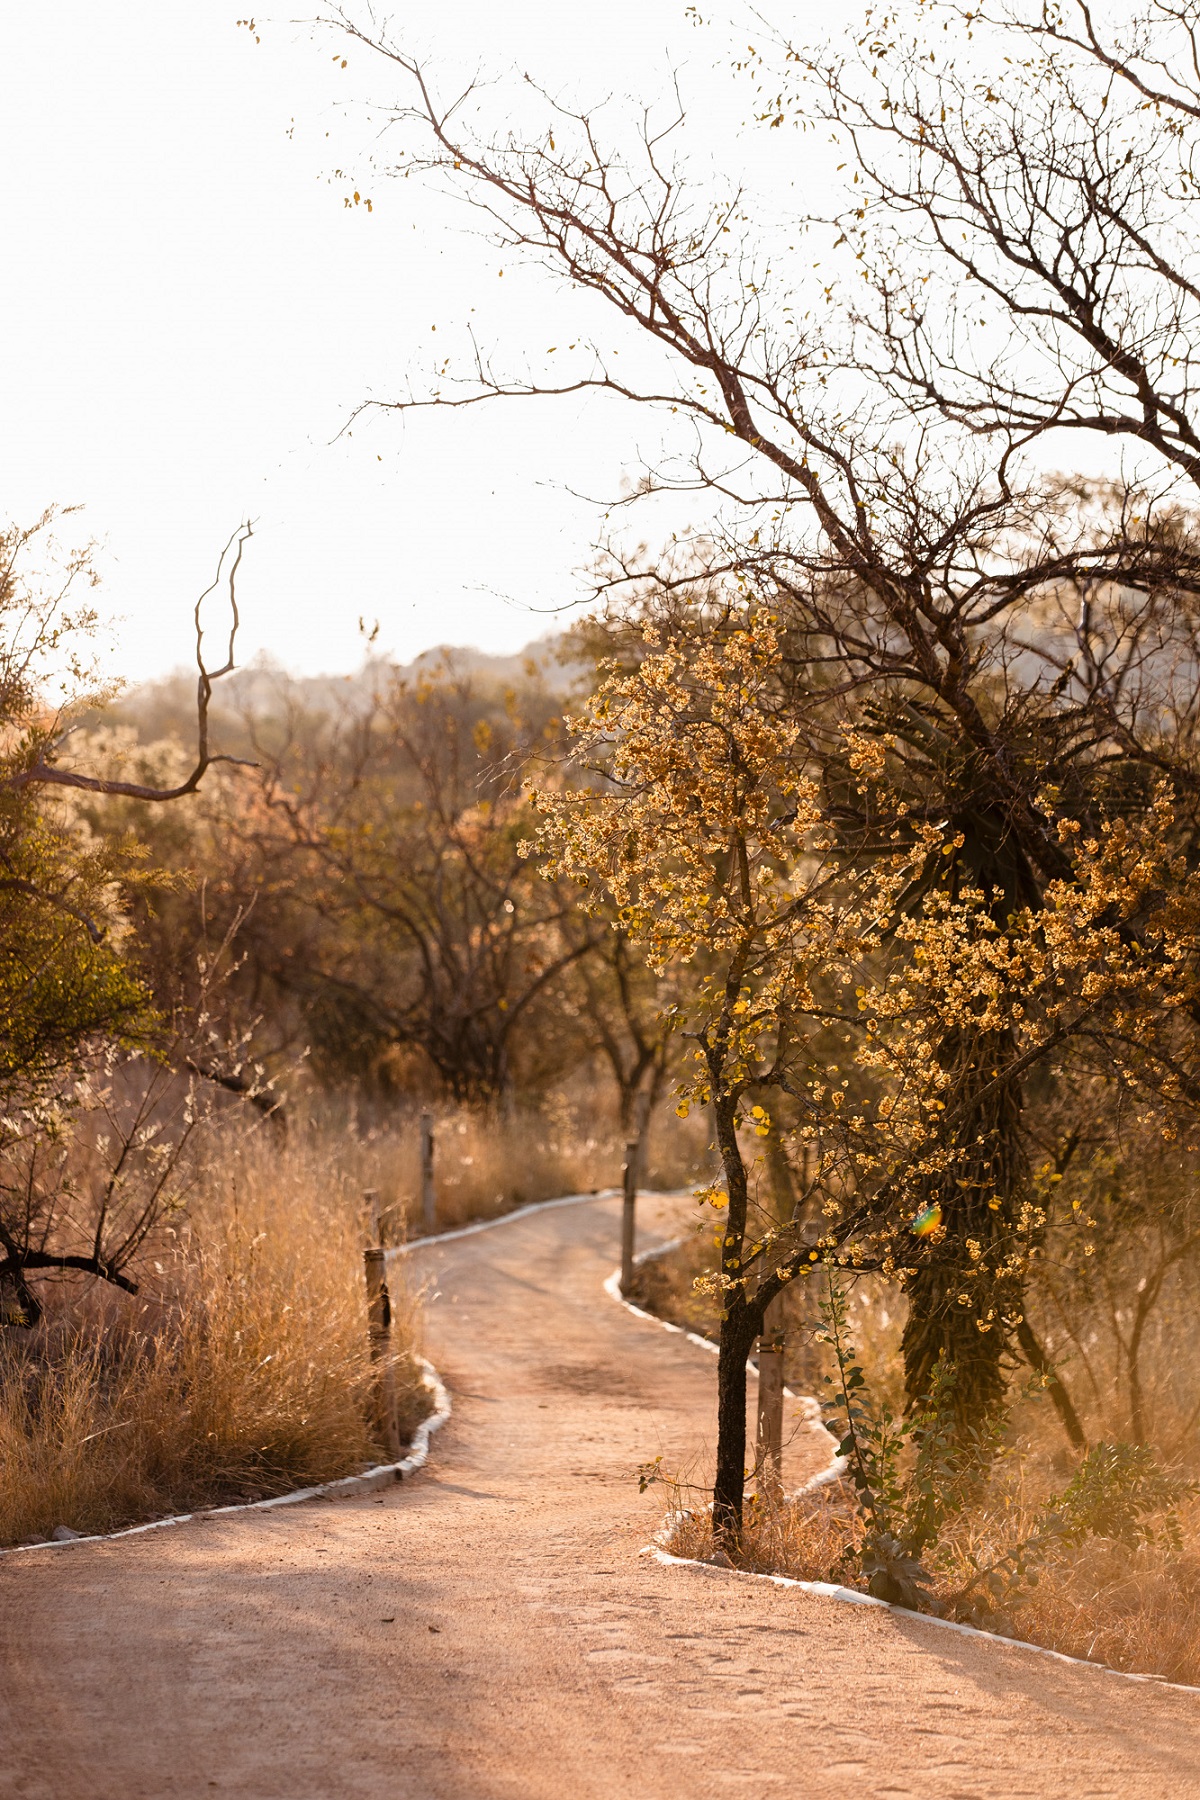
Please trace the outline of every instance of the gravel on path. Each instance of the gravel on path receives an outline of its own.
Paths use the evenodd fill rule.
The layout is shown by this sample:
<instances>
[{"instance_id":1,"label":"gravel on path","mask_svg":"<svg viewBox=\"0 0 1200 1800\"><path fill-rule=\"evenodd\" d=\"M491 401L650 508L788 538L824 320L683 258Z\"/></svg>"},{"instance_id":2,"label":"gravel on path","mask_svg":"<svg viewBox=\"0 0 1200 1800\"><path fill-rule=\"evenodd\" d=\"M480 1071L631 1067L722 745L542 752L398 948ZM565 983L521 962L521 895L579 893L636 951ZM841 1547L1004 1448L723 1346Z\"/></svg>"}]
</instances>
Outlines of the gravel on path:
<instances>
[{"instance_id":1,"label":"gravel on path","mask_svg":"<svg viewBox=\"0 0 1200 1800\"><path fill-rule=\"evenodd\" d=\"M422 1476L382 1496L201 1520L149 1536L13 1555L0 1564L0 1795L5 1800L395 1800L722 1800L722 1796L972 1800L1200 1797L1200 1699L951 1634L907 1615L850 1606L712 1571L663 1566L639 1553L659 1520L660 1494L639 1495L635 1470L654 1457L703 1475L712 1433L716 1359L606 1300L600 1285L613 1266L620 1202L598 1198L413 1252L403 1266L428 1287L427 1350L448 1384L455 1409ZM791 1482L825 1463L829 1442L797 1415L787 1474ZM680 1218L661 1202L646 1226L670 1235Z\"/></svg>"}]
</instances>

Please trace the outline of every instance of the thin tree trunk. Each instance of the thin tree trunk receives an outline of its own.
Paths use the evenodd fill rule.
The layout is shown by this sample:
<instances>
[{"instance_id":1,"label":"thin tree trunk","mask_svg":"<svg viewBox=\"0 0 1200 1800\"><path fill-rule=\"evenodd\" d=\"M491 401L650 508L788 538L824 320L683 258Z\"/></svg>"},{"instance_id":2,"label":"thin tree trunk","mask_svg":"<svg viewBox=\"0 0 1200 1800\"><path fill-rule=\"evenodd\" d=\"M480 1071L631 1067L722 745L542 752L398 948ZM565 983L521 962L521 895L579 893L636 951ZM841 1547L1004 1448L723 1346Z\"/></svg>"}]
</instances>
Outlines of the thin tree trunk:
<instances>
[{"instance_id":1,"label":"thin tree trunk","mask_svg":"<svg viewBox=\"0 0 1200 1800\"><path fill-rule=\"evenodd\" d=\"M740 1537L745 1490L746 1450L747 1361L761 1324L762 1308L748 1304L740 1278L748 1208L747 1176L735 1130L736 1103L724 1098L714 1104L718 1141L726 1182L728 1206L721 1265L724 1276L735 1284L723 1293L719 1336L717 1450L713 1498L713 1540L735 1544Z\"/></svg>"},{"instance_id":2,"label":"thin tree trunk","mask_svg":"<svg viewBox=\"0 0 1200 1800\"><path fill-rule=\"evenodd\" d=\"M783 1291L765 1309L757 1345L758 1391L756 1453L757 1491L775 1503L782 1495L782 1467L784 1360L787 1321ZM781 1229L793 1218L796 1206L795 1183L777 1117L773 1117L763 1146L771 1196L772 1224Z\"/></svg>"},{"instance_id":3,"label":"thin tree trunk","mask_svg":"<svg viewBox=\"0 0 1200 1800\"><path fill-rule=\"evenodd\" d=\"M1068 1392L1027 1319L1023 1317L1016 1331L1018 1344L1031 1368L1045 1379L1049 1394L1071 1443L1077 1449L1086 1449L1086 1437Z\"/></svg>"},{"instance_id":4,"label":"thin tree trunk","mask_svg":"<svg viewBox=\"0 0 1200 1800\"><path fill-rule=\"evenodd\" d=\"M758 1386L756 1461L757 1493L776 1504L782 1496L782 1468L785 1323L782 1292L766 1307L757 1344Z\"/></svg>"},{"instance_id":5,"label":"thin tree trunk","mask_svg":"<svg viewBox=\"0 0 1200 1800\"><path fill-rule=\"evenodd\" d=\"M1145 1444L1148 1437L1140 1369L1140 1352L1146 1324L1161 1291L1166 1270L1173 1258L1166 1258L1146 1282L1139 1295L1129 1342L1129 1381L1131 1437L1136 1444Z\"/></svg>"},{"instance_id":6,"label":"thin tree trunk","mask_svg":"<svg viewBox=\"0 0 1200 1800\"><path fill-rule=\"evenodd\" d=\"M764 1149L771 1191L775 1224L782 1227L791 1217L796 1207L796 1195L794 1178L777 1122L772 1120L769 1134L765 1140Z\"/></svg>"},{"instance_id":7,"label":"thin tree trunk","mask_svg":"<svg viewBox=\"0 0 1200 1800\"><path fill-rule=\"evenodd\" d=\"M713 1496L713 1541L736 1543L740 1537L745 1493L746 1453L747 1363L760 1320L741 1302L729 1308L720 1330L717 1379L718 1391L717 1454Z\"/></svg>"}]
</instances>

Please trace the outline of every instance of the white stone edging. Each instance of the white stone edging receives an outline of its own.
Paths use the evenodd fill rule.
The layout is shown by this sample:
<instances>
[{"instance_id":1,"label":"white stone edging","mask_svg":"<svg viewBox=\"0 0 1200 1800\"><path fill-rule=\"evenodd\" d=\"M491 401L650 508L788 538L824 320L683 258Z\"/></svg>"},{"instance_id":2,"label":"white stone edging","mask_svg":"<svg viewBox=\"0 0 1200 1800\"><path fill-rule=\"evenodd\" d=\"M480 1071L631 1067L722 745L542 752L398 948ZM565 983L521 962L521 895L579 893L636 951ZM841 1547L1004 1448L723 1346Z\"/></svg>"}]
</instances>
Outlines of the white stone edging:
<instances>
[{"instance_id":1,"label":"white stone edging","mask_svg":"<svg viewBox=\"0 0 1200 1800\"><path fill-rule=\"evenodd\" d=\"M433 1411L419 1423L406 1457L392 1464L375 1466L363 1472L257 1501L237 1503L168 1517L111 1532L16 1545L0 1549L0 1557L117 1540L173 1526L255 1510L268 1510L319 1499L335 1500L372 1492L407 1478L421 1468L428 1458L430 1438L451 1416L451 1403L437 1370L424 1358L415 1358L422 1370L423 1382L433 1397Z\"/></svg>"},{"instance_id":2,"label":"white stone edging","mask_svg":"<svg viewBox=\"0 0 1200 1800\"><path fill-rule=\"evenodd\" d=\"M425 1358L417 1358L425 1385L433 1395L434 1409L417 1427L408 1454L396 1463L376 1466L363 1472L258 1501L202 1509L147 1522L108 1533L86 1534L60 1540L52 1539L0 1548L0 1557L121 1539L189 1522L256 1510L267 1510L314 1500L347 1498L386 1487L418 1471L428 1458L430 1437L451 1417L451 1402L438 1373ZM532 1203L510 1213L430 1237L414 1239L386 1251L388 1260L422 1246L469 1236L534 1212L614 1196L620 1189L609 1189Z\"/></svg>"},{"instance_id":3,"label":"white stone edging","mask_svg":"<svg viewBox=\"0 0 1200 1800\"><path fill-rule=\"evenodd\" d=\"M395 1463L271 1498L173 1516L113 1532L0 1548L0 1557L122 1539L176 1525L250 1511L272 1509L318 1499L336 1499L373 1491L401 1480L420 1469L427 1460L431 1436L451 1417L451 1403L439 1374L425 1358L418 1358L425 1384L433 1396L435 1410L418 1425L408 1456ZM701 1560L674 1556L658 1544L648 1544L640 1552L663 1565L694 1569L708 1577L728 1576L767 1583L850 1604L878 1608L924 1624L1123 1679L1198 1696L1200 1687L1172 1682L1161 1676L1123 1671L1032 1643L909 1609L840 1585L718 1566ZM387 1252L389 1258L423 1246L474 1235L537 1212L616 1196L620 1189L609 1189L533 1203L495 1218L425 1238L414 1239ZM715 1355L719 1348L708 1339L636 1306L621 1294L619 1268L602 1283L606 1294L635 1316L676 1334ZM846 1461L839 1457L797 1492L806 1493L840 1478ZM640 1263L667 1252L684 1240L679 1239L643 1252L635 1260ZM809 1401L814 1422L820 1411L816 1399L785 1391L790 1398Z\"/></svg>"},{"instance_id":4,"label":"white stone edging","mask_svg":"<svg viewBox=\"0 0 1200 1800\"><path fill-rule=\"evenodd\" d=\"M840 1585L725 1567L698 1559L675 1556L656 1544L643 1546L641 1553L665 1565L693 1568L708 1576L733 1576L743 1579L767 1582L775 1586L796 1589L820 1597L857 1605L879 1608L926 1625L1028 1652L1067 1664L1128 1680L1193 1695L1200 1695L1200 1687L1172 1682L1162 1676L1118 1670L1102 1663L1069 1655L1027 1640L1016 1639L927 1613L919 1612Z\"/></svg>"},{"instance_id":5,"label":"white stone edging","mask_svg":"<svg viewBox=\"0 0 1200 1800\"><path fill-rule=\"evenodd\" d=\"M645 1545L639 1554L652 1557L662 1565L692 1568L709 1577L732 1575L851 1604L874 1607L958 1634L1026 1651L1061 1662L1136 1682L1199 1696L1200 1687L1172 1682L1162 1676L1117 1670L1108 1665L1072 1656L1026 1640L1020 1640L897 1605L841 1585L726 1567L698 1559L675 1556L656 1543ZM619 1267L602 1283L606 1294L639 1318L682 1336L712 1354L719 1349L711 1340L638 1307L621 1293ZM809 1481L790 1498L797 1498L839 1479L847 1466L845 1458L835 1457L828 1468ZM678 1239L642 1253L634 1262L640 1263L664 1254L685 1240ZM808 1400L814 1422L819 1416L819 1405L813 1396L797 1396L784 1388L790 1398ZM671 1529L674 1517L669 1514L661 1530Z\"/></svg>"},{"instance_id":6,"label":"white stone edging","mask_svg":"<svg viewBox=\"0 0 1200 1800\"><path fill-rule=\"evenodd\" d=\"M711 1340L648 1311L628 1300L620 1291L621 1270L617 1268L603 1283L605 1293L635 1316L670 1332L682 1335L690 1342L712 1354L718 1354L718 1346ZM808 1480L790 1499L831 1484L841 1478L846 1469L846 1459L834 1454L827 1468ZM810 1422L825 1431L831 1445L836 1449L836 1441L820 1422L820 1406L814 1397L796 1394L785 1386L783 1391L786 1398L796 1401L805 1407ZM635 1266L665 1254L685 1240L678 1239L641 1253L635 1260ZM747 1366L757 1374L757 1365L749 1358Z\"/></svg>"}]
</instances>

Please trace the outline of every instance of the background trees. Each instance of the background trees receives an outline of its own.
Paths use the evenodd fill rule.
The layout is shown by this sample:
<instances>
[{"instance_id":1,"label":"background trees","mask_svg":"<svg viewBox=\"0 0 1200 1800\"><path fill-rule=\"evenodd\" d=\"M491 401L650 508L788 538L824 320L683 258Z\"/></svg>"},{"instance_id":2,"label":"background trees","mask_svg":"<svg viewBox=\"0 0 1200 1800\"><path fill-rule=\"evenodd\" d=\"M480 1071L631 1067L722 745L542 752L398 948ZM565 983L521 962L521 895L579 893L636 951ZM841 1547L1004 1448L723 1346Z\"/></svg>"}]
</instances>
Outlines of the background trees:
<instances>
[{"instance_id":1,"label":"background trees","mask_svg":"<svg viewBox=\"0 0 1200 1800\"><path fill-rule=\"evenodd\" d=\"M543 878L521 847L532 821L521 785L529 766L554 758L559 698L533 663L514 682L489 675L485 663L473 673L444 660L406 672L375 663L360 680L316 695L280 679L249 695L236 730L255 757L256 775L214 785L185 820L136 818L166 868L205 868L204 907L225 927L236 917L239 968L230 990L243 1012L260 1014L259 1049L278 1058L308 1048L321 1079L420 1091L478 1105L506 1104L589 1053L576 999L566 997L566 974L594 951L598 935ZM155 982L169 989L181 939L197 931L197 892L159 884L143 906L143 940L152 947ZM638 1021L634 981L626 980L629 1018ZM610 1040L625 1029L612 1014Z\"/></svg>"}]
</instances>

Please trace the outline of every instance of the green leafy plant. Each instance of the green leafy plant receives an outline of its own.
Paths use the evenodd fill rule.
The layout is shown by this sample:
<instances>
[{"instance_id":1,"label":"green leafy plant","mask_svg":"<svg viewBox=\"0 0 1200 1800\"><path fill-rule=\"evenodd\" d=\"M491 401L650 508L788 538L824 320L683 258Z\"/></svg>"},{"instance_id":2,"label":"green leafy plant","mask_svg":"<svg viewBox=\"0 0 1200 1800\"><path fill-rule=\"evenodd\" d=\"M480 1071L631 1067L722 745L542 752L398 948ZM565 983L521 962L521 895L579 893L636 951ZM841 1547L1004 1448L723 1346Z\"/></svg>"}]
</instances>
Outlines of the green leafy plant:
<instances>
[{"instance_id":1,"label":"green leafy plant","mask_svg":"<svg viewBox=\"0 0 1200 1800\"><path fill-rule=\"evenodd\" d=\"M1019 1605L1037 1585L1047 1563L1091 1538L1107 1538L1131 1550L1154 1543L1176 1552L1183 1548L1175 1507L1200 1489L1200 1484L1164 1468L1149 1446L1104 1441L1090 1448L1062 1493L1050 1499L1040 1513L1034 1530L991 1560L980 1564L950 1599L951 1608L959 1618L990 1621Z\"/></svg>"},{"instance_id":2,"label":"green leafy plant","mask_svg":"<svg viewBox=\"0 0 1200 1800\"><path fill-rule=\"evenodd\" d=\"M860 1548L847 1554L856 1557L870 1594L915 1609L930 1608L933 1575L922 1559L935 1548L948 1522L978 1493L987 1472L1001 1452L1004 1416L998 1411L965 1437L953 1407L955 1371L943 1358L935 1364L924 1406L906 1418L874 1399L850 1338L845 1293L830 1268L820 1336L832 1351L836 1372L823 1378L828 1391L822 1403L828 1426L837 1441L865 1528Z\"/></svg>"}]
</instances>

